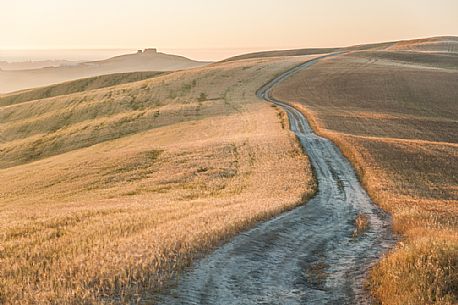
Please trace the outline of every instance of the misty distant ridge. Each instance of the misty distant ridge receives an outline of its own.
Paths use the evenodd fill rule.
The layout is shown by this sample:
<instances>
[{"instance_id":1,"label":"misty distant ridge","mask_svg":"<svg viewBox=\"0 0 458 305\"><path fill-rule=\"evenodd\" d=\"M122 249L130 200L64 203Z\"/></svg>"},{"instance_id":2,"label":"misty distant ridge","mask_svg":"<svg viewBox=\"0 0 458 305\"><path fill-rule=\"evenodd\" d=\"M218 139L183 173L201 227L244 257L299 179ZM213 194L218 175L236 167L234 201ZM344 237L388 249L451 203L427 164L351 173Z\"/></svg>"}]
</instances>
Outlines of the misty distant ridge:
<instances>
[{"instance_id":1,"label":"misty distant ridge","mask_svg":"<svg viewBox=\"0 0 458 305\"><path fill-rule=\"evenodd\" d=\"M118 73L145 72L150 71L160 72L187 69L203 66L212 62L197 61L181 56L162 53L154 48L148 48L134 53L116 56L104 60L80 62L63 61L60 66L53 66L58 61L51 61L51 66L24 70L16 69L3 69L2 65L12 65L13 63L0 62L0 93L11 92L26 89L45 86L83 78ZM284 50L257 52L232 57L225 60L238 60L261 57L282 56L300 56L314 54L322 54L340 51L345 51L349 52L369 50L428 53L441 53L448 56L458 56L458 36L444 36L421 39L407 40L360 45L341 48L314 48L290 50Z\"/></svg>"},{"instance_id":2,"label":"misty distant ridge","mask_svg":"<svg viewBox=\"0 0 458 305\"><path fill-rule=\"evenodd\" d=\"M8 71L19 70L23 70L38 69L48 67L73 66L78 64L82 62L80 61L58 60L41 60L35 61L30 60L26 61L0 61L0 70Z\"/></svg>"},{"instance_id":3,"label":"misty distant ridge","mask_svg":"<svg viewBox=\"0 0 458 305\"><path fill-rule=\"evenodd\" d=\"M170 71L202 66L211 62L195 61L182 56L167 54L159 52L154 48L148 48L143 50L138 50L136 53L116 56L105 60L85 62L80 64L83 66L90 66L109 67L116 68L117 65L122 64L129 64L131 69L147 69L145 70L126 71L128 72L143 71Z\"/></svg>"},{"instance_id":4,"label":"misty distant ridge","mask_svg":"<svg viewBox=\"0 0 458 305\"><path fill-rule=\"evenodd\" d=\"M3 69L0 72L0 92L5 93L30 88L50 85L76 79L116 73L142 72L149 71L163 72L164 71L173 71L198 67L209 64L211 62L195 61L185 57L157 52L157 49L149 48L144 50L140 50L136 53L117 56L105 60L84 62L72 64L67 64L70 62L64 62L59 66L49 66L24 70L16 69Z\"/></svg>"}]
</instances>

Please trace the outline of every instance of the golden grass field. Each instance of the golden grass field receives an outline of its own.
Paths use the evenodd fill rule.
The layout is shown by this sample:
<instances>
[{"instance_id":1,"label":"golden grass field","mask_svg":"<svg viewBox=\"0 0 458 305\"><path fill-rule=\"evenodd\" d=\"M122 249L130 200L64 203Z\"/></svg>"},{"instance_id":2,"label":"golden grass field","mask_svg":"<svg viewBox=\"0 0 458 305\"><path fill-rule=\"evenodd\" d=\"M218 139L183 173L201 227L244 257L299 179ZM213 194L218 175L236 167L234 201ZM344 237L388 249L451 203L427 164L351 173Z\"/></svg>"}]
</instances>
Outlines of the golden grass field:
<instances>
[{"instance_id":1,"label":"golden grass field","mask_svg":"<svg viewBox=\"0 0 458 305\"><path fill-rule=\"evenodd\" d=\"M456 53L419 53L396 50L425 48L424 40L419 46L405 44L388 50L352 52L332 58L325 59L293 76L274 89L275 98L290 102L304 112L319 133L333 140L355 166L362 182L375 202L392 214L394 230L402 235L402 242L373 268L370 278L370 285L375 297L383 304L456 304L458 300L458 86L458 57ZM445 43L446 49L456 50L456 44ZM432 47L438 47L435 40Z\"/></svg>"},{"instance_id":2,"label":"golden grass field","mask_svg":"<svg viewBox=\"0 0 458 305\"><path fill-rule=\"evenodd\" d=\"M287 127L287 118L280 110L256 98L255 91L273 76L307 59L303 57L260 59L216 64L206 67L168 74L138 82L0 107L1 124L0 165L0 304L107 304L149 302L154 292L161 289L195 258L258 221L272 216L304 202L304 198L312 195L316 187L308 161L296 139Z\"/></svg>"},{"instance_id":3,"label":"golden grass field","mask_svg":"<svg viewBox=\"0 0 458 305\"><path fill-rule=\"evenodd\" d=\"M280 52L248 55L247 59L222 62L203 67L163 74L149 73L107 76L77 81L0 96L0 304L100 304L151 303L155 293L173 282L192 261L253 224L301 204L315 192L316 186L308 160L288 126L286 114L255 97L256 90L276 75L315 56L270 57ZM326 59L292 77L274 89L275 97L291 103L304 112L319 133L333 140L352 162L373 200L393 215L394 229L403 236L402 241L372 269L369 284L375 297L383 304L454 304L458 302L458 109L458 62L456 38L434 39L414 42L387 43L349 48L350 53ZM361 231L369 224L362 214L356 223Z\"/></svg>"},{"instance_id":4,"label":"golden grass field","mask_svg":"<svg viewBox=\"0 0 458 305\"><path fill-rule=\"evenodd\" d=\"M122 73L112 74L80 79L59 84L57 84L39 88L17 91L9 94L0 95L0 106L4 106L16 104L28 101L48 98L58 96L71 94L86 91L109 87L122 84L134 82L154 77L165 72L133 72L131 73Z\"/></svg>"}]
</instances>

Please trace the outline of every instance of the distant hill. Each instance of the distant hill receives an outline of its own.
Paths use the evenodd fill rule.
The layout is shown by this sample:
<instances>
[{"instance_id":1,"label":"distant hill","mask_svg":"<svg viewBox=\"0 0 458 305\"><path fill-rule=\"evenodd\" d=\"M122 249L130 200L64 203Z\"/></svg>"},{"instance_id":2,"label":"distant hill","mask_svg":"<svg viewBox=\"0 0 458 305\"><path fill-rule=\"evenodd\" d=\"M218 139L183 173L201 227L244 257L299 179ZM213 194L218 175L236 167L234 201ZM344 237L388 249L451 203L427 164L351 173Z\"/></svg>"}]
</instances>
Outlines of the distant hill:
<instances>
[{"instance_id":1,"label":"distant hill","mask_svg":"<svg viewBox=\"0 0 458 305\"><path fill-rule=\"evenodd\" d=\"M453 53L458 54L458 37L450 36L443 37L436 37L424 39L401 41L394 43L388 48L389 50L404 51L428 52L441 53Z\"/></svg>"},{"instance_id":2,"label":"distant hill","mask_svg":"<svg viewBox=\"0 0 458 305\"><path fill-rule=\"evenodd\" d=\"M0 96L0 106L6 106L20 103L30 101L71 94L80 92L109 87L122 84L130 83L151 78L163 74L163 72L132 72L130 73L119 73L107 75L103 75L89 78L85 78L54 85L32 89L24 90L13 93Z\"/></svg>"},{"instance_id":3,"label":"distant hill","mask_svg":"<svg viewBox=\"0 0 458 305\"><path fill-rule=\"evenodd\" d=\"M25 89L44 86L82 78L117 73L152 71L173 71L186 69L203 66L210 63L208 62L194 61L190 59L180 56L166 54L158 52L154 49L147 49L133 54L118 56L106 60L86 62L71 66L52 67L36 69L12 71L0 71L0 92L10 92Z\"/></svg>"},{"instance_id":4,"label":"distant hill","mask_svg":"<svg viewBox=\"0 0 458 305\"><path fill-rule=\"evenodd\" d=\"M136 54L130 54L118 56L105 60L82 63L80 66L91 67L97 67L109 73L129 72L140 71L173 71L197 67L211 63L207 62L194 61L185 57L157 52L157 49L146 49L143 51L139 50ZM130 69L132 71L120 71L120 70Z\"/></svg>"},{"instance_id":5,"label":"distant hill","mask_svg":"<svg viewBox=\"0 0 458 305\"><path fill-rule=\"evenodd\" d=\"M443 37L437 37L422 39L409 40L371 44L357 45L348 47L328 48L309 48L305 49L283 50L265 51L245 54L228 58L224 61L231 61L256 58L283 56L299 56L319 54L323 54L341 51L381 50L411 51L422 52L449 53L458 53L458 37L450 36L445 36Z\"/></svg>"},{"instance_id":6,"label":"distant hill","mask_svg":"<svg viewBox=\"0 0 458 305\"><path fill-rule=\"evenodd\" d=\"M245 54L240 55L229 58L223 61L233 61L249 59L256 58L268 57L287 56L299 56L310 55L330 53L339 51L343 48L307 48L309 49L304 49L282 50L264 51Z\"/></svg>"}]
</instances>

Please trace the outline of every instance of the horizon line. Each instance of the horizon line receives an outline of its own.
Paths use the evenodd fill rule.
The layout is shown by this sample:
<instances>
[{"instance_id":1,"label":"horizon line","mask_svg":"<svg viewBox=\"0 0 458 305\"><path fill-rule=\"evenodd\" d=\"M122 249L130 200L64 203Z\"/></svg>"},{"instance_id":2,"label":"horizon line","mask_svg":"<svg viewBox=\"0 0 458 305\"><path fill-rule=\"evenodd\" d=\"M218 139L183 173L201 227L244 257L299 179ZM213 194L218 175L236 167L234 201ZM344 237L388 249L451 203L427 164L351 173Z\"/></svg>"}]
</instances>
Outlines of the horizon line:
<instances>
[{"instance_id":1,"label":"horizon line","mask_svg":"<svg viewBox=\"0 0 458 305\"><path fill-rule=\"evenodd\" d=\"M341 48L360 45L378 43L400 42L401 41L417 40L437 38L458 38L458 34L455 35L451 34L443 34L445 35L440 35L416 37L403 38L378 41L373 40L369 41L360 42L353 44L349 44L344 46L340 45L324 46L318 46L314 45L310 46L299 45L293 46L254 46L234 47L230 46L226 47L170 47L166 46L162 47L158 46L142 47L90 47L86 48L82 47L51 47L43 48L21 47L0 47L0 50L5 51L24 51L28 50L32 51L63 50L69 50L76 51L80 50L84 51L105 50L138 50L148 48L156 48L159 50L163 49L190 50L229 50L252 49L274 49L278 48L291 49L326 48Z\"/></svg>"}]
</instances>

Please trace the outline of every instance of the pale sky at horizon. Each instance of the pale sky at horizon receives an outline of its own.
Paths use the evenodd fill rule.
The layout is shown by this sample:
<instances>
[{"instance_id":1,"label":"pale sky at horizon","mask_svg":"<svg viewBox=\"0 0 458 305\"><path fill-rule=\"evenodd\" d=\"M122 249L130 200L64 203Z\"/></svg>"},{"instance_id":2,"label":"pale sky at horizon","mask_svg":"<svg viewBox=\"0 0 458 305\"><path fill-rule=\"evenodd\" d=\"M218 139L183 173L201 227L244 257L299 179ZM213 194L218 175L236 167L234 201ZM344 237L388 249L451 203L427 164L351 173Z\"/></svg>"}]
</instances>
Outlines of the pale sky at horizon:
<instances>
[{"instance_id":1,"label":"pale sky at horizon","mask_svg":"<svg viewBox=\"0 0 458 305\"><path fill-rule=\"evenodd\" d=\"M241 49L248 50L288 48L345 46L365 43L448 35L458 35L458 0L403 0L370 1L366 0L324 0L320 1L298 0L265 0L261 1L245 0L170 0L166 1L152 0L39 0L0 0L1 15L0 22L0 49L133 49L151 47L162 49Z\"/></svg>"}]
</instances>

